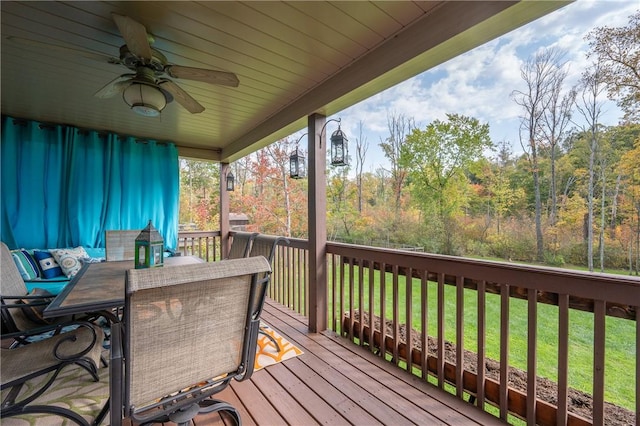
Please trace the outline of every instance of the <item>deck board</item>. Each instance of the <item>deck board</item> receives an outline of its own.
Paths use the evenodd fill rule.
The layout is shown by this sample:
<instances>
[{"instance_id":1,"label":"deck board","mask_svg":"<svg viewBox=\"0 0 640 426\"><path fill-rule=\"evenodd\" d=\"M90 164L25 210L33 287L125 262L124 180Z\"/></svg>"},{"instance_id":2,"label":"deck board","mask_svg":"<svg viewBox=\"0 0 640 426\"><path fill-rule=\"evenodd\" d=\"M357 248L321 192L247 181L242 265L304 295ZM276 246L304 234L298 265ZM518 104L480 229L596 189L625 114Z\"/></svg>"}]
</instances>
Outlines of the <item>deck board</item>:
<instances>
[{"instance_id":1,"label":"deck board","mask_svg":"<svg viewBox=\"0 0 640 426\"><path fill-rule=\"evenodd\" d=\"M308 332L306 318L268 299L262 318L302 350L304 354L254 373L250 380L242 382L232 381L230 387L218 394L219 399L228 401L239 410L245 425L311 425L315 424L336 425L414 424L419 425L502 425L501 420L492 416L383 360L362 347L353 344L330 331L313 334ZM216 413L197 417L195 425L229 425L229 419Z\"/></svg>"}]
</instances>

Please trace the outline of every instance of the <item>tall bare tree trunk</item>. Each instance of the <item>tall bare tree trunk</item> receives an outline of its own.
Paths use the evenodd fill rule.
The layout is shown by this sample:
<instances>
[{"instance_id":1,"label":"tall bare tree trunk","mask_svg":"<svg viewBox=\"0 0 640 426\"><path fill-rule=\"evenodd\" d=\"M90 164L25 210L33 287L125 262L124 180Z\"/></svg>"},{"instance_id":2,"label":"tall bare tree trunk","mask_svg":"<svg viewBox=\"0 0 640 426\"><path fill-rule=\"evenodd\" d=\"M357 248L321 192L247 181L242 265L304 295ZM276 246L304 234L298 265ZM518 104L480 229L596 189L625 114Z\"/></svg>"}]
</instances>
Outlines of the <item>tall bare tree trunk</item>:
<instances>
[{"instance_id":1,"label":"tall bare tree trunk","mask_svg":"<svg viewBox=\"0 0 640 426\"><path fill-rule=\"evenodd\" d=\"M549 97L548 106L543 112L540 129L548 144L550 152L550 193L551 205L549 213L549 222L550 226L555 226L557 221L557 192L556 159L559 142L565 134L565 130L570 122L571 112L576 96L576 91L572 89L563 95L563 84L568 72L565 66L566 62L558 62L556 65L556 70L549 75Z\"/></svg>"},{"instance_id":2,"label":"tall bare tree trunk","mask_svg":"<svg viewBox=\"0 0 640 426\"><path fill-rule=\"evenodd\" d=\"M401 208L401 199L402 191L406 178L407 172L400 164L402 148L405 142L407 136L415 126L414 120L403 115L390 114L387 118L387 122L389 135L386 141L381 141L380 145L384 154L389 160L391 164L391 175L394 197L394 206L397 218Z\"/></svg>"},{"instance_id":3,"label":"tall bare tree trunk","mask_svg":"<svg viewBox=\"0 0 640 426\"><path fill-rule=\"evenodd\" d=\"M589 163L587 197L588 220L587 227L587 262L589 271L593 271L593 240L594 198L595 164L596 156L599 146L599 120L602 109L602 103L599 98L604 91L605 87L602 80L602 73L600 64L595 63L583 73L581 84L581 95L579 100L576 104L577 109L584 118L586 122L586 130L589 135Z\"/></svg>"},{"instance_id":4,"label":"tall bare tree trunk","mask_svg":"<svg viewBox=\"0 0 640 426\"><path fill-rule=\"evenodd\" d=\"M363 121L359 121L359 136L356 140L356 175L358 212L362 213L363 209L362 180L365 160L367 151L369 146L367 141L363 134Z\"/></svg>"},{"instance_id":5,"label":"tall bare tree trunk","mask_svg":"<svg viewBox=\"0 0 640 426\"><path fill-rule=\"evenodd\" d=\"M593 272L593 222L594 186L594 175L595 153L596 142L595 135L595 131L591 134L590 145L589 164L587 198L588 217L587 230L588 265L589 271Z\"/></svg>"},{"instance_id":6,"label":"tall bare tree trunk","mask_svg":"<svg viewBox=\"0 0 640 426\"><path fill-rule=\"evenodd\" d=\"M616 183L614 191L612 195L611 208L611 214L610 227L609 225L610 231L610 237L615 239L615 232L617 217L618 196L621 182L621 176L619 173L616 178Z\"/></svg>"},{"instance_id":7,"label":"tall bare tree trunk","mask_svg":"<svg viewBox=\"0 0 640 426\"><path fill-rule=\"evenodd\" d=\"M566 75L563 59L564 53L556 49L545 49L526 62L521 68L521 76L525 83L525 90L517 90L512 93L513 100L524 109L524 113L521 117L520 141L530 163L533 178L535 198L536 250L536 258L541 263L544 258L544 245L542 225L542 204L540 190L540 177L538 159L538 152L545 142L556 141L558 134L558 121L561 117L556 108L558 103L561 85ZM548 117L555 117L551 129L545 132L550 126L545 126L545 113ZM555 114L549 114L552 109Z\"/></svg>"},{"instance_id":8,"label":"tall bare tree trunk","mask_svg":"<svg viewBox=\"0 0 640 426\"><path fill-rule=\"evenodd\" d=\"M532 155L533 176L535 196L535 214L536 236L536 258L541 263L544 259L544 247L541 217L542 214L541 209L541 199L537 155L534 148Z\"/></svg>"},{"instance_id":9,"label":"tall bare tree trunk","mask_svg":"<svg viewBox=\"0 0 640 426\"><path fill-rule=\"evenodd\" d=\"M606 162L603 161L601 164L601 210L599 238L599 246L600 268L601 272L604 272L604 257L605 245L604 236L606 225L605 215L606 187Z\"/></svg>"}]
</instances>

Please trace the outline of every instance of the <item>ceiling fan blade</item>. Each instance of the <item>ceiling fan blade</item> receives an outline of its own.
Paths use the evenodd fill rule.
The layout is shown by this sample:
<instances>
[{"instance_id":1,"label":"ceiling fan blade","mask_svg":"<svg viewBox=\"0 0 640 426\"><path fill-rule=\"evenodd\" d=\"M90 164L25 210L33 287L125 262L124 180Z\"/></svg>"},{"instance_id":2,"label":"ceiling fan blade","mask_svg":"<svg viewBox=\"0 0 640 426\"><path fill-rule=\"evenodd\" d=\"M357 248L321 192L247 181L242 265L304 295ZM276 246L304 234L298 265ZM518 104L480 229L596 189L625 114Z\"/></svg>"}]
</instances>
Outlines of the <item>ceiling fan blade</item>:
<instances>
[{"instance_id":1,"label":"ceiling fan blade","mask_svg":"<svg viewBox=\"0 0 640 426\"><path fill-rule=\"evenodd\" d=\"M94 94L95 97L103 99L110 98L119 94L123 92L123 91L131 82L132 77L135 77L135 74L125 74L115 78L115 79L108 83Z\"/></svg>"},{"instance_id":2,"label":"ceiling fan blade","mask_svg":"<svg viewBox=\"0 0 640 426\"><path fill-rule=\"evenodd\" d=\"M151 60L152 56L151 48L149 42L146 29L143 25L129 17L112 13L112 16L130 52L138 57L147 61Z\"/></svg>"},{"instance_id":3,"label":"ceiling fan blade","mask_svg":"<svg viewBox=\"0 0 640 426\"><path fill-rule=\"evenodd\" d=\"M164 80L159 83L160 87L168 92L173 96L176 101L191 113L195 114L204 111L205 108L200 104L192 97L185 91L173 82L169 80Z\"/></svg>"},{"instance_id":4,"label":"ceiling fan blade","mask_svg":"<svg viewBox=\"0 0 640 426\"><path fill-rule=\"evenodd\" d=\"M213 84L235 87L239 86L239 81L237 77L234 73L219 71L176 65L169 65L165 67L165 72L172 77L193 80Z\"/></svg>"},{"instance_id":5,"label":"ceiling fan blade","mask_svg":"<svg viewBox=\"0 0 640 426\"><path fill-rule=\"evenodd\" d=\"M68 46L64 44L54 44L20 37L8 36L4 40L17 46L24 47L35 47L41 49L51 50L83 57L101 62L105 62L115 64L121 64L121 60L118 58L79 48Z\"/></svg>"}]
</instances>

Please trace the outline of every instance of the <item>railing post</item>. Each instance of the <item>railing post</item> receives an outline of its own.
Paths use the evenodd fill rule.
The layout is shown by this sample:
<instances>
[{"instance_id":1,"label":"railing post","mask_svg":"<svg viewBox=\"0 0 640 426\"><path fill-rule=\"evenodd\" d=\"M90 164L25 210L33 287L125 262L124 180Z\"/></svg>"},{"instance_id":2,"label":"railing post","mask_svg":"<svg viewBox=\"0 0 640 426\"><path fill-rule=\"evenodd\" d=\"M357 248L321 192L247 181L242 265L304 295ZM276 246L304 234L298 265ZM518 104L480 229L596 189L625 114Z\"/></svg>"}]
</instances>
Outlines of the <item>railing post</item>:
<instances>
[{"instance_id":1,"label":"railing post","mask_svg":"<svg viewBox=\"0 0 640 426\"><path fill-rule=\"evenodd\" d=\"M327 282L326 259L326 178L325 174L326 164L326 137L320 132L326 120L324 115L314 114L308 117L308 140L309 174L308 205L309 257L309 330L313 332L319 332L325 330L327 326Z\"/></svg>"}]
</instances>

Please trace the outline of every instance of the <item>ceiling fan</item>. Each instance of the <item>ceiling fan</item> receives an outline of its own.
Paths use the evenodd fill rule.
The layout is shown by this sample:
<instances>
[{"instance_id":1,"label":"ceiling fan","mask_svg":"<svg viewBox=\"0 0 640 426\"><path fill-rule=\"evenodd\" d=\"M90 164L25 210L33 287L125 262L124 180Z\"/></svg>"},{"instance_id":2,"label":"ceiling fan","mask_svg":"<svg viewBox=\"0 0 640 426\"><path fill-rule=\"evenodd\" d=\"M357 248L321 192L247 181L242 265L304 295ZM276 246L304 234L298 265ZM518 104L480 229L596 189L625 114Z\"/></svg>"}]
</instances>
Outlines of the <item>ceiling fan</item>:
<instances>
[{"instance_id":1,"label":"ceiling fan","mask_svg":"<svg viewBox=\"0 0 640 426\"><path fill-rule=\"evenodd\" d=\"M134 72L119 76L94 94L97 98L109 98L121 93L125 101L135 112L147 116L157 116L167 104L174 99L190 113L200 113L205 109L200 103L166 76L173 78L193 80L213 84L237 87L240 82L234 73L170 64L162 53L151 47L153 38L142 24L129 17L112 13L113 18L126 44L120 47L120 53L119 58L110 58L109 63L122 64Z\"/></svg>"}]
</instances>

